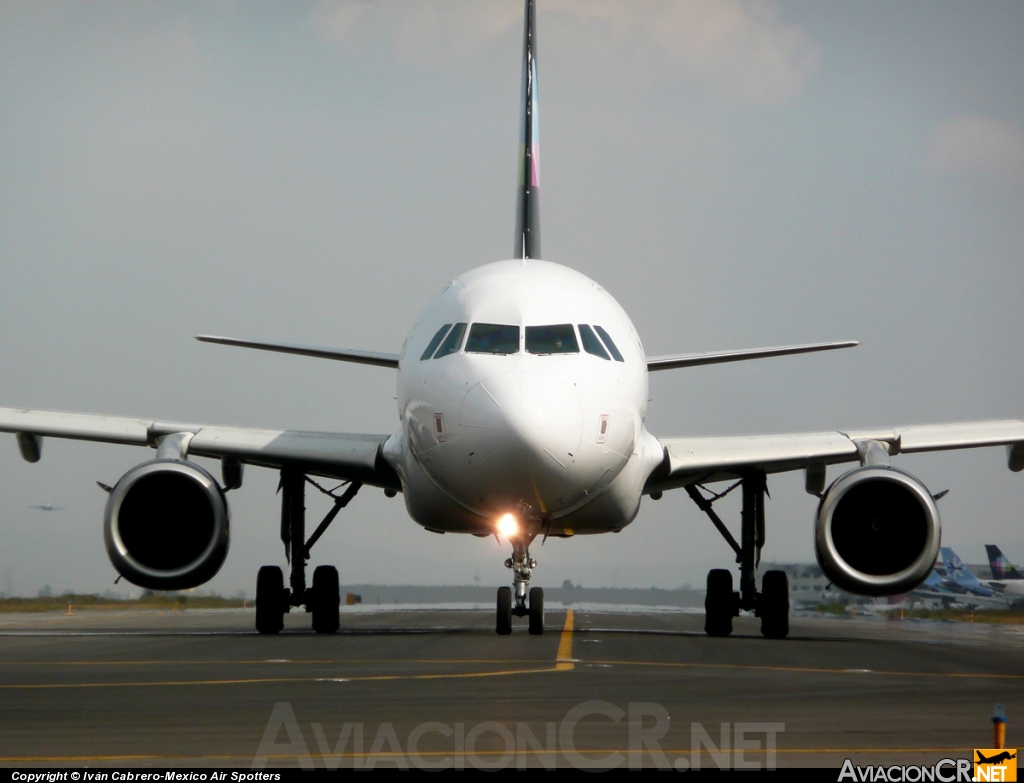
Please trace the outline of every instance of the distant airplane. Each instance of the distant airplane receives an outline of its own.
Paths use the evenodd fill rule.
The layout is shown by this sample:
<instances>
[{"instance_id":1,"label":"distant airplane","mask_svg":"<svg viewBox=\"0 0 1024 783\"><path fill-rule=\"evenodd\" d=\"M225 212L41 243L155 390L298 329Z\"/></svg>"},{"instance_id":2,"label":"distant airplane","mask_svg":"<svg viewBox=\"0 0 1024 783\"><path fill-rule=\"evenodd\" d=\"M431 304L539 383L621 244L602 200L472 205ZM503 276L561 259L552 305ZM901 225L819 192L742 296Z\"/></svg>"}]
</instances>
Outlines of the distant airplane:
<instances>
[{"instance_id":1,"label":"distant airplane","mask_svg":"<svg viewBox=\"0 0 1024 783\"><path fill-rule=\"evenodd\" d=\"M894 600L890 603L901 603L909 597L912 604L917 601L923 600L940 601L945 609L951 608L955 604L959 604L966 592L964 588L949 581L934 568L923 583L909 594L898 596L899 600Z\"/></svg>"},{"instance_id":2,"label":"distant airplane","mask_svg":"<svg viewBox=\"0 0 1024 783\"><path fill-rule=\"evenodd\" d=\"M52 502L48 500L41 505L33 505L28 508L36 509L48 512L55 511L63 510L63 507L59 507L52 504Z\"/></svg>"},{"instance_id":3,"label":"distant airplane","mask_svg":"<svg viewBox=\"0 0 1024 783\"><path fill-rule=\"evenodd\" d=\"M992 589L1001 594L1019 596L1024 595L1024 575L1010 562L996 545L988 544L986 548L992 573L993 579L985 583Z\"/></svg>"},{"instance_id":4,"label":"distant airplane","mask_svg":"<svg viewBox=\"0 0 1024 783\"><path fill-rule=\"evenodd\" d=\"M1021 574L996 545L989 544L985 546L989 560L993 578L999 580L1024 580L1024 574Z\"/></svg>"},{"instance_id":5,"label":"distant airplane","mask_svg":"<svg viewBox=\"0 0 1024 783\"><path fill-rule=\"evenodd\" d=\"M940 551L946 567L946 577L947 581L959 586L972 596L984 598L993 598L996 594L994 590L982 583L952 549L948 547L942 547Z\"/></svg>"}]
</instances>

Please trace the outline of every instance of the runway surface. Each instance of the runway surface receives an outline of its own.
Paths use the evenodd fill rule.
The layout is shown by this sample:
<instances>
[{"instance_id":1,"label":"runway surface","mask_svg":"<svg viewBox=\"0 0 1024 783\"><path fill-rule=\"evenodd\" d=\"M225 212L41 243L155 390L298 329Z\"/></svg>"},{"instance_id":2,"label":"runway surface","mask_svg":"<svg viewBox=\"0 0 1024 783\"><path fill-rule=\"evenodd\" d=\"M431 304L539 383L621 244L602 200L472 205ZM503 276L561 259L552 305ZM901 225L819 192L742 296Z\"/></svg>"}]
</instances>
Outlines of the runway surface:
<instances>
[{"instance_id":1,"label":"runway surface","mask_svg":"<svg viewBox=\"0 0 1024 783\"><path fill-rule=\"evenodd\" d=\"M715 640L702 635L702 613L579 606L548 608L546 635L531 637L520 620L510 638L495 635L491 607L454 609L346 607L339 634L321 637L310 632L307 614L288 615L285 632L273 638L255 635L252 611L78 612L71 614L0 615L0 763L84 766L431 766L706 766L772 762L784 766L840 766L847 756L857 764L923 764L947 757L969 757L973 747L990 747L992 705L1004 702L1009 718L1007 745L1015 746L1015 720L1024 720L1024 627L938 622L794 618L789 640L763 640L754 618L739 618L733 637Z\"/></svg>"}]
</instances>

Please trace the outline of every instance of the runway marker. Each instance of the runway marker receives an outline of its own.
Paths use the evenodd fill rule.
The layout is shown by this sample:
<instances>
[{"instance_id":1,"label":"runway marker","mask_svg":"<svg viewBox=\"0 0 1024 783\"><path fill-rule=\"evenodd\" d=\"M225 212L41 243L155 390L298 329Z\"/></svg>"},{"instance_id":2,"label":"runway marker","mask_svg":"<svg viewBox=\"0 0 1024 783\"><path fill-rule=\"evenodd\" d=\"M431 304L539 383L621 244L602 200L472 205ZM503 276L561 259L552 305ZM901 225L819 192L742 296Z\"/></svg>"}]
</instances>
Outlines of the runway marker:
<instances>
[{"instance_id":1,"label":"runway marker","mask_svg":"<svg viewBox=\"0 0 1024 783\"><path fill-rule=\"evenodd\" d=\"M574 623L574 610L568 608L556 656L556 671L565 671L574 669L575 662L572 657L573 629Z\"/></svg>"}]
</instances>

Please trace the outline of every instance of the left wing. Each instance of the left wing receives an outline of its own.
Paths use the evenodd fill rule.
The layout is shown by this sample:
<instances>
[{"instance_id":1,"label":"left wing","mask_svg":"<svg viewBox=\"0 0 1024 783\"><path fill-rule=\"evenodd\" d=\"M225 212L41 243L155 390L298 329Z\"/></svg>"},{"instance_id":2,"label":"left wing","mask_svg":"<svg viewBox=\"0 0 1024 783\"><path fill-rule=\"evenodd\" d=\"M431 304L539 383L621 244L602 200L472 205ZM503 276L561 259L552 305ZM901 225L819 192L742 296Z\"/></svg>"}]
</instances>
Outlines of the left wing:
<instances>
[{"instance_id":1,"label":"left wing","mask_svg":"<svg viewBox=\"0 0 1024 783\"><path fill-rule=\"evenodd\" d=\"M0 432L16 432L23 457L32 462L39 460L42 438L51 437L131 445L157 447L161 438L183 433L181 456L194 455L224 459L271 468L298 467L308 474L353 481L390 489L401 490L398 477L382 456L383 445L390 436L386 435L224 427L89 414L6 408L0 408Z\"/></svg>"},{"instance_id":2,"label":"left wing","mask_svg":"<svg viewBox=\"0 0 1024 783\"><path fill-rule=\"evenodd\" d=\"M398 354L351 349L341 349L285 343L276 343L246 340L235 338L207 335L198 335L195 339L202 342L313 357L393 368L398 369L400 356Z\"/></svg>"},{"instance_id":3,"label":"left wing","mask_svg":"<svg viewBox=\"0 0 1024 783\"><path fill-rule=\"evenodd\" d=\"M786 472L821 465L858 461L866 443L875 442L883 444L890 455L1004 445L1008 447L1008 466L1013 471L1024 470L1024 420L1009 419L828 432L743 436L658 438L664 449L664 460L649 478L645 487L647 493L682 487L692 483L735 479L752 470L762 470L768 473Z\"/></svg>"}]
</instances>

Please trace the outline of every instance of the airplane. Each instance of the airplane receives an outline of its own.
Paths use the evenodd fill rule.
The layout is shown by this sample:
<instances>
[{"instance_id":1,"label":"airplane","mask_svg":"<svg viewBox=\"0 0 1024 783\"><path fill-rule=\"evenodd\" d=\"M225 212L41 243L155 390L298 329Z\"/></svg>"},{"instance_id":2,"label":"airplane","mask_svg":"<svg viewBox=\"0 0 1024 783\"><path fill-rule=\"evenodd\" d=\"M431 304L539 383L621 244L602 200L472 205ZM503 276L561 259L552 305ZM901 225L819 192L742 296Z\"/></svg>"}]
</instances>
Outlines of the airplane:
<instances>
[{"instance_id":1,"label":"airplane","mask_svg":"<svg viewBox=\"0 0 1024 783\"><path fill-rule=\"evenodd\" d=\"M1001 551L998 546L989 544L986 548L992 573L993 579L986 581L986 585L997 592L1005 595L1024 596L1024 575L1013 566Z\"/></svg>"},{"instance_id":2,"label":"airplane","mask_svg":"<svg viewBox=\"0 0 1024 783\"><path fill-rule=\"evenodd\" d=\"M990 609L1008 609L1016 603L1008 596L988 582L983 582L977 578L956 554L953 550L947 547L941 547L941 553L946 569L946 588L963 593L959 599L960 603L971 608Z\"/></svg>"},{"instance_id":3,"label":"airplane","mask_svg":"<svg viewBox=\"0 0 1024 783\"><path fill-rule=\"evenodd\" d=\"M908 593L888 597L888 605L893 606L909 601L912 606L918 601L937 602L945 609L955 608L963 605L963 596L968 593L964 588L945 579L945 577L937 568L933 568L924 581L916 588Z\"/></svg>"},{"instance_id":4,"label":"airplane","mask_svg":"<svg viewBox=\"0 0 1024 783\"><path fill-rule=\"evenodd\" d=\"M63 507L58 507L53 505L51 501L46 501L41 505L35 505L29 506L29 508L36 509L48 512L63 510Z\"/></svg>"},{"instance_id":5,"label":"airplane","mask_svg":"<svg viewBox=\"0 0 1024 783\"><path fill-rule=\"evenodd\" d=\"M1024 574L1021 574L996 545L989 544L985 546L993 577L998 580L1013 581L1020 581L1024 582Z\"/></svg>"},{"instance_id":6,"label":"airplane","mask_svg":"<svg viewBox=\"0 0 1024 783\"><path fill-rule=\"evenodd\" d=\"M982 754L980 750L975 750L977 757L976 763L991 764L998 764L1004 761L1015 759L1017 756L1016 752L1003 751L991 757L987 757Z\"/></svg>"},{"instance_id":7,"label":"airplane","mask_svg":"<svg viewBox=\"0 0 1024 783\"><path fill-rule=\"evenodd\" d=\"M514 617L527 617L530 634L544 633L544 591L529 584L536 565L529 548L538 539L620 532L637 517L644 497L655 501L671 490L684 490L737 555L738 590L731 569L712 569L707 576L705 632L728 637L741 610L755 613L765 637L782 638L789 634L789 589L784 571L756 572L767 531L765 500L769 475L803 470L805 490L818 499L813 538L818 562L830 581L851 593L878 596L904 594L928 579L939 552L941 524L934 497L922 481L891 463L900 454L996 446L1006 447L1009 469L1024 470L1024 420L998 420L723 437L657 436L646 428L649 373L854 347L852 340L755 349L649 356L630 318L609 292L581 273L541 257L536 15L534 0L525 0L519 152L513 255L454 276L426 306L397 354L202 335L200 341L388 368L396 373L397 431L383 434L262 429L19 408L0 408L0 431L13 432L24 460L38 462L45 437L150 447L156 455L127 471L107 492L103 536L113 568L135 585L160 590L194 588L214 577L230 547L227 493L241 488L246 464L280 472L281 530L289 576L277 565L264 565L257 574L256 630L265 635L282 631L285 613L304 606L319 634L339 629L339 579L334 566L318 566L307 583L306 565L312 547L364 485L392 497L401 492L410 519L428 531L500 538L511 549L512 584L497 589L495 630L510 635ZM307 538L304 497L318 477L348 482L343 492L326 490L334 505ZM737 539L716 511L715 502L737 487L743 500ZM190 458L220 459L219 479ZM829 466L844 465L831 484L826 480Z\"/></svg>"},{"instance_id":8,"label":"airplane","mask_svg":"<svg viewBox=\"0 0 1024 783\"><path fill-rule=\"evenodd\" d=\"M961 587L972 595L984 597L991 597L995 595L994 591L981 582L950 547L942 547L940 551L946 567L946 576L948 581Z\"/></svg>"},{"instance_id":9,"label":"airplane","mask_svg":"<svg viewBox=\"0 0 1024 783\"><path fill-rule=\"evenodd\" d=\"M938 571L933 569L926 579L917 589L914 593L931 596L954 597L959 594L966 592L964 588L954 583L951 583L938 573Z\"/></svg>"}]
</instances>

